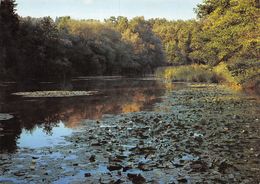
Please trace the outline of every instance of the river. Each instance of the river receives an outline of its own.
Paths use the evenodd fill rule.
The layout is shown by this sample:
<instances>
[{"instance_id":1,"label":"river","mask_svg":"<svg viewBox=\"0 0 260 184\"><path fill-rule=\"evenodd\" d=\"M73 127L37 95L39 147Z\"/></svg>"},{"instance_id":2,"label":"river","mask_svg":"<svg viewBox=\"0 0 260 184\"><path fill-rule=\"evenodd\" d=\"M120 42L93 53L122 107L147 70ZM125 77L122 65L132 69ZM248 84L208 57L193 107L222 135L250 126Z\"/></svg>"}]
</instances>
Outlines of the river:
<instances>
[{"instance_id":1,"label":"river","mask_svg":"<svg viewBox=\"0 0 260 184\"><path fill-rule=\"evenodd\" d=\"M240 92L233 91L224 86L215 84L183 83L171 83L153 77L133 78L116 76L112 77L82 77L74 79L69 84L42 83L37 85L28 85L24 86L13 83L7 83L1 84L0 99L0 112L2 116L0 123L0 183L104 183L217 183L260 183L260 121L259 123L260 105L258 96L249 96ZM95 91L91 95L68 97L26 97L13 95L15 93L32 91L76 91Z\"/></svg>"}]
</instances>

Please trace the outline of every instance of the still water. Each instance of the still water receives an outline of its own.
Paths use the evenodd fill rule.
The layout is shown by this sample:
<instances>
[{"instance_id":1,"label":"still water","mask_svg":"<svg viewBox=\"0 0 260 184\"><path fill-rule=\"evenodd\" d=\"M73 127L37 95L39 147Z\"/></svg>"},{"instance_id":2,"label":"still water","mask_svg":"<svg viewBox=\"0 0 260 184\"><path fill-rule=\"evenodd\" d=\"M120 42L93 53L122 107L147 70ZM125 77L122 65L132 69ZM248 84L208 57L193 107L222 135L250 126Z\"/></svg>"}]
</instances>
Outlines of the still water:
<instances>
[{"instance_id":1,"label":"still water","mask_svg":"<svg viewBox=\"0 0 260 184\"><path fill-rule=\"evenodd\" d=\"M13 83L5 83L0 85L0 113L6 113L12 115L14 118L8 120L0 121L0 153L7 152L14 152L20 148L35 148L49 146L54 146L58 144L66 144L63 137L71 134L73 129L80 128L80 123L87 119L91 119L95 120L99 119L106 114L116 114L134 112L145 110L147 111L152 110L155 103L160 102L161 98L165 93L166 88L164 84L154 78L136 78L114 77L80 77L82 78L73 79L71 83L67 84L45 83L34 85L20 85ZM58 98L29 98L12 95L12 93L20 92L41 91L58 91L56 90L77 91L95 91L99 92L91 96L70 97Z\"/></svg>"}]
</instances>

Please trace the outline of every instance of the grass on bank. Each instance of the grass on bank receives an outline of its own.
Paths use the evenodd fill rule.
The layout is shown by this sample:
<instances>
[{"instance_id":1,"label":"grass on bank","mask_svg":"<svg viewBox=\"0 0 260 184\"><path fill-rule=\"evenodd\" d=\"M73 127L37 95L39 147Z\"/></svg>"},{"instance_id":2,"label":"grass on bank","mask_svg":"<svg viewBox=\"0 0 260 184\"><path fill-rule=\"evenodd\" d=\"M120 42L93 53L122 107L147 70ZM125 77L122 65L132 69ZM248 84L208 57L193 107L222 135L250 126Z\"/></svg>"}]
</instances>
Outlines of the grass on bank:
<instances>
[{"instance_id":1,"label":"grass on bank","mask_svg":"<svg viewBox=\"0 0 260 184\"><path fill-rule=\"evenodd\" d=\"M221 63L213 68L207 65L199 65L197 64L181 66L170 67L157 71L157 76L162 77L168 80L176 82L193 82L216 83L222 83L230 87L235 90L239 90L254 91L254 93L260 94L260 68L258 64L260 62L247 62L247 67L235 66L229 65L225 63Z\"/></svg>"},{"instance_id":2,"label":"grass on bank","mask_svg":"<svg viewBox=\"0 0 260 184\"><path fill-rule=\"evenodd\" d=\"M159 75L168 80L170 80L176 82L211 82L215 83L218 82L216 74L207 66L205 65L197 65L193 64L195 65L189 65L173 67L166 68L165 70L159 73Z\"/></svg>"},{"instance_id":3,"label":"grass on bank","mask_svg":"<svg viewBox=\"0 0 260 184\"><path fill-rule=\"evenodd\" d=\"M217 66L213 68L212 68L207 65L197 65L199 64L187 65L183 66L171 67L167 68L159 73L159 76L161 76L166 79L169 80L176 82L193 82L214 83L224 83L228 85L234 89L238 90L242 89L242 87L239 83L239 82L232 74L229 70L227 65L223 63L222 63Z\"/></svg>"}]
</instances>

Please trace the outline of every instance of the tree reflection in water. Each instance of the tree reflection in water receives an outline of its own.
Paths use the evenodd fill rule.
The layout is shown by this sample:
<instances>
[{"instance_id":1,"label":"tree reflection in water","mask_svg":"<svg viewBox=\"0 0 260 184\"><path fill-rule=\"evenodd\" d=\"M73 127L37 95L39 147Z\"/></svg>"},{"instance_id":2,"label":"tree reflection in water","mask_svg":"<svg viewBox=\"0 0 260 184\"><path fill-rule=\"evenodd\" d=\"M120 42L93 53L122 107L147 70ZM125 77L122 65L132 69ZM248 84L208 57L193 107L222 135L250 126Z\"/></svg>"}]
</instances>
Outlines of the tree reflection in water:
<instances>
[{"instance_id":1,"label":"tree reflection in water","mask_svg":"<svg viewBox=\"0 0 260 184\"><path fill-rule=\"evenodd\" d=\"M52 135L52 129L58 125L60 121L64 122L65 126L70 128L74 128L78 126L80 122L86 119L99 119L105 114L114 114L134 112L151 109L153 104L159 101L165 90L163 84L155 80L148 80L131 78L111 77L100 77L96 78L82 78L74 81L70 84L65 86L56 84L47 83L35 85L18 86L13 84L3 88L0 92L0 112L13 114L16 118L6 121L0 121L0 128L2 128L2 133L0 130L0 152L14 152L17 148L17 141L22 132L23 129L32 132L34 131L36 127L41 127L46 134ZM26 98L14 96L10 94L21 91L58 90L72 90L82 90L86 91L93 90L100 92L98 94L91 96L63 98Z\"/></svg>"}]
</instances>

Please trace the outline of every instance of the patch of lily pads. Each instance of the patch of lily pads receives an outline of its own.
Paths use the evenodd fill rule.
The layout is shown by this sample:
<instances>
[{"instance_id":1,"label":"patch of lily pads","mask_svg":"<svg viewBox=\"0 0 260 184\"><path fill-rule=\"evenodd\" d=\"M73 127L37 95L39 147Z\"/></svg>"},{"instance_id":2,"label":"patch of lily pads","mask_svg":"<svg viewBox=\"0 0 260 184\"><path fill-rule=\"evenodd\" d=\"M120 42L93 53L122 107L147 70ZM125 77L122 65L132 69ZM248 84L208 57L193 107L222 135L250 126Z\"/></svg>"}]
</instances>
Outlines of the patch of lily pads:
<instances>
[{"instance_id":1,"label":"patch of lily pads","mask_svg":"<svg viewBox=\"0 0 260 184\"><path fill-rule=\"evenodd\" d=\"M0 113L0 121L4 121L9 120L13 118L14 118L14 116L10 114L2 113Z\"/></svg>"},{"instance_id":2,"label":"patch of lily pads","mask_svg":"<svg viewBox=\"0 0 260 184\"><path fill-rule=\"evenodd\" d=\"M97 91L35 91L33 92L19 92L11 94L13 95L21 96L23 97L36 98L40 98L57 97L70 97L85 96L89 96L94 95L98 93Z\"/></svg>"}]
</instances>

